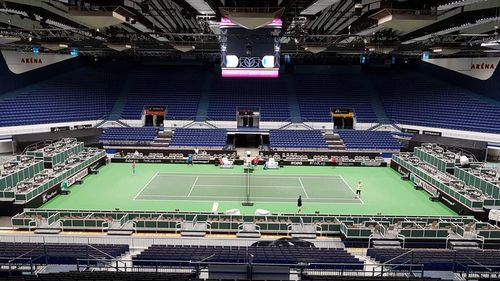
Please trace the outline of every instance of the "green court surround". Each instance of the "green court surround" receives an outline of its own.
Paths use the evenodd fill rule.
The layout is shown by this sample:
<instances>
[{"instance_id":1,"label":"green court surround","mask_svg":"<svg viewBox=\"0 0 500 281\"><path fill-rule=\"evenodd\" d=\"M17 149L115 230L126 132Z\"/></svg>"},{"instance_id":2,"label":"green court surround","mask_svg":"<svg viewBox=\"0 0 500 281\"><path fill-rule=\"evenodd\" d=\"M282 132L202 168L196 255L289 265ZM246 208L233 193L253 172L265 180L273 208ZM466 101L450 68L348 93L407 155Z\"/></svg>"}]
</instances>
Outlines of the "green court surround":
<instances>
[{"instance_id":1,"label":"green court surround","mask_svg":"<svg viewBox=\"0 0 500 281\"><path fill-rule=\"evenodd\" d=\"M295 198L302 193L304 205L303 212L307 213L354 214L419 215L455 215L455 213L441 203L431 202L426 192L414 190L411 183L402 181L399 174L390 168L380 167L304 167L288 166L278 170L256 170L251 177L251 195L264 198L253 198L255 205L250 207L242 207L239 195L244 196L245 189L238 179L244 175L243 168L238 166L233 169L223 169L210 165L197 165L190 167L180 164L137 164L137 174L133 175L130 163L113 163L100 168L98 175L91 175L85 178L83 184L72 186L70 195L60 195L46 203L40 208L49 209L109 210L124 210L173 211L177 209L181 211L211 211L214 200L219 202L219 211L237 208L244 214L253 214L256 209L265 209L275 213L292 213L297 211ZM362 202L354 198L354 191L359 180L363 181ZM310 198L321 198L322 200L309 200L305 198L302 187L297 184L299 177ZM157 200L148 198L147 194L159 195ZM351 190L347 190L347 185L339 185L341 177ZM193 182L197 177L203 180L199 183ZM157 175L166 175L164 181ZM278 196L281 200L269 200ZM280 182L279 187L270 187ZM213 185L224 185L220 189ZM231 200L224 200L225 195ZM186 195L197 196L190 198ZM215 200L220 194L219 200Z\"/></svg>"}]
</instances>

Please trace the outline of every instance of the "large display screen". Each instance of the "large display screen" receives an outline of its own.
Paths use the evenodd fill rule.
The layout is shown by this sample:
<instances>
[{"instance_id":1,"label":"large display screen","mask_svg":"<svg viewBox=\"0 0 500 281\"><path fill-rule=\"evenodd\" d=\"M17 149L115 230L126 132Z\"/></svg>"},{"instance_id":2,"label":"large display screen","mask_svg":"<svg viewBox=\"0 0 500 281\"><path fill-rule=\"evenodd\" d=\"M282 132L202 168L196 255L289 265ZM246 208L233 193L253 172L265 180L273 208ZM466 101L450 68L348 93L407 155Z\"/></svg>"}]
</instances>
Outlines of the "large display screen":
<instances>
[{"instance_id":1,"label":"large display screen","mask_svg":"<svg viewBox=\"0 0 500 281\"><path fill-rule=\"evenodd\" d=\"M228 18L223 18L220 24L221 32L221 64L223 77L270 77L268 78L278 77L279 73L280 61L279 57L280 51L280 42L278 36L281 30L281 20L275 19L269 24L254 30L247 29L233 23Z\"/></svg>"}]
</instances>

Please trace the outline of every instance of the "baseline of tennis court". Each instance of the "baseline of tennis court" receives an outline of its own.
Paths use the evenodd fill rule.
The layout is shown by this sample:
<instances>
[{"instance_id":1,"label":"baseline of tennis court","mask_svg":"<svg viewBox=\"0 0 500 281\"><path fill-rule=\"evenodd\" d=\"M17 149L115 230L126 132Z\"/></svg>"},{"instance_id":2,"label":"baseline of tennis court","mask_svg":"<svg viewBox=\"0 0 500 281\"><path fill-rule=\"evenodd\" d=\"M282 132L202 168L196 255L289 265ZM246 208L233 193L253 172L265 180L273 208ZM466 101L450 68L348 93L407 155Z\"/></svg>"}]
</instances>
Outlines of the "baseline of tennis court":
<instances>
[{"instance_id":1,"label":"baseline of tennis court","mask_svg":"<svg viewBox=\"0 0 500 281\"><path fill-rule=\"evenodd\" d=\"M173 173L157 172L135 196L134 200L153 200L157 201L180 200L189 200L231 202L240 202L246 200L248 193L252 202L295 202L298 196L302 195L304 201L327 204L331 203L364 204L361 199L355 198L355 192L341 176L335 175L330 176L302 175L287 175L229 174Z\"/></svg>"}]
</instances>

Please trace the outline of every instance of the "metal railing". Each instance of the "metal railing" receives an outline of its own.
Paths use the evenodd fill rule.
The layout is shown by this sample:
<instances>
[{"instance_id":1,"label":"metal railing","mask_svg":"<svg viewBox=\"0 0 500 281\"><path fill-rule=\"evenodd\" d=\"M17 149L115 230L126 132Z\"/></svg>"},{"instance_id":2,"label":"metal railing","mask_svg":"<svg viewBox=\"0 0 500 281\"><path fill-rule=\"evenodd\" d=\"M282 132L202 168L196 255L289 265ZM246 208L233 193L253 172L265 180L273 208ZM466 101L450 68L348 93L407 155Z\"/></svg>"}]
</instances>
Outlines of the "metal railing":
<instances>
[{"instance_id":1,"label":"metal railing","mask_svg":"<svg viewBox=\"0 0 500 281\"><path fill-rule=\"evenodd\" d=\"M77 271L84 271L91 270L95 271L128 272L155 272L159 273L178 272L189 272L193 273L208 269L211 266L247 266L251 267L258 266L268 267L270 272L275 271L272 269L287 267L292 271L297 272L299 276L308 275L320 276L355 277L367 277L408 276L408 274L423 278L425 273L423 264L386 264L380 265L373 263L366 263L360 268L360 264L352 263L327 263L305 262L294 264L266 263L254 263L250 257L247 262L214 262L208 261L214 256L209 256L197 261L191 260L135 260L135 262L140 261L141 265L134 264L134 260L113 261L106 263L99 263L100 260L90 259L77 259Z\"/></svg>"}]
</instances>

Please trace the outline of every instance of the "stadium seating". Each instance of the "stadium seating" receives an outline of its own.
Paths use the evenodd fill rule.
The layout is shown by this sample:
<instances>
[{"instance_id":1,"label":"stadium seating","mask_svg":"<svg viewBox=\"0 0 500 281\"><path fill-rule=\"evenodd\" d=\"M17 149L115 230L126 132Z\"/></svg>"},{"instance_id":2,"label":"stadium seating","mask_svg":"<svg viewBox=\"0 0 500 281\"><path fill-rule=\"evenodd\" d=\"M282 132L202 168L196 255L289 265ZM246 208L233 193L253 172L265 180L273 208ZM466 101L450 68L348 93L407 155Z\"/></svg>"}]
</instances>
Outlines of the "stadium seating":
<instances>
[{"instance_id":1,"label":"stadium seating","mask_svg":"<svg viewBox=\"0 0 500 281\"><path fill-rule=\"evenodd\" d=\"M209 105L207 115L210 119L223 120L236 120L236 108L256 108L260 109L261 117L261 121L284 121L290 118L289 104L286 85L282 79L259 79L215 78L212 84L212 89L209 98Z\"/></svg>"},{"instance_id":2,"label":"stadium seating","mask_svg":"<svg viewBox=\"0 0 500 281\"><path fill-rule=\"evenodd\" d=\"M222 148L226 145L227 133L226 129L176 129L171 139L170 146L189 147L218 147Z\"/></svg>"},{"instance_id":3,"label":"stadium seating","mask_svg":"<svg viewBox=\"0 0 500 281\"><path fill-rule=\"evenodd\" d=\"M389 118L401 124L415 125L463 130L491 132L496 133L500 132L500 106L479 100L472 92L431 78L423 74L415 72L392 73L389 82L387 72L383 75L373 77L373 83L376 87L387 114Z\"/></svg>"},{"instance_id":4,"label":"stadium seating","mask_svg":"<svg viewBox=\"0 0 500 281\"><path fill-rule=\"evenodd\" d=\"M191 280L200 281L203 279L197 279L194 273L166 273L144 272L118 272L96 271L86 271L82 272L72 272L50 273L44 273L33 275L6 276L4 280L13 281L193 281Z\"/></svg>"},{"instance_id":5,"label":"stadium seating","mask_svg":"<svg viewBox=\"0 0 500 281\"><path fill-rule=\"evenodd\" d=\"M342 130L338 132L345 145L347 149L356 150L364 149L377 150L399 150L401 147L400 143L393 137L391 132L383 131L372 131L350 130Z\"/></svg>"},{"instance_id":6,"label":"stadium seating","mask_svg":"<svg viewBox=\"0 0 500 281\"><path fill-rule=\"evenodd\" d=\"M320 130L270 130L269 132L270 148L307 148L324 149L328 148L327 144L323 135Z\"/></svg>"},{"instance_id":7,"label":"stadium seating","mask_svg":"<svg viewBox=\"0 0 500 281\"><path fill-rule=\"evenodd\" d=\"M167 70L150 66L146 69L139 69L134 71L129 75L130 79L130 89L121 116L125 119L140 119L144 106L167 106L167 114L166 119L193 119L197 114L198 106L203 85L203 80L204 76L202 72L191 69L180 68L176 70Z\"/></svg>"},{"instance_id":8,"label":"stadium seating","mask_svg":"<svg viewBox=\"0 0 500 281\"><path fill-rule=\"evenodd\" d=\"M76 264L78 259L95 259L108 260L122 255L129 250L129 245L99 245L95 244L91 245L81 244L52 244L30 243L16 243L0 242L0 263L6 263L14 258L23 257L19 259L19 263L26 263L28 259L35 264Z\"/></svg>"},{"instance_id":9,"label":"stadium seating","mask_svg":"<svg viewBox=\"0 0 500 281\"><path fill-rule=\"evenodd\" d=\"M470 267L477 271L487 270L486 267L491 266L497 267L500 266L500 251L496 250L431 250L417 249L413 250L407 249L379 249L373 248L368 250L367 255L375 259L376 261L383 262L389 261L393 264L423 264L425 270L432 270L449 271L453 270L458 271L466 271L468 267ZM399 269L405 269L408 267L400 266Z\"/></svg>"},{"instance_id":10,"label":"stadium seating","mask_svg":"<svg viewBox=\"0 0 500 281\"><path fill-rule=\"evenodd\" d=\"M321 263L330 265L317 265L317 267L324 267L354 269L363 269L363 262L353 256L343 249L327 249L292 247L224 247L204 246L195 246L197 247L181 246L153 245L133 258L134 265L150 266L155 265L189 265L190 261L202 260L210 262L246 263L250 260L255 264L287 264L310 263Z\"/></svg>"},{"instance_id":11,"label":"stadium seating","mask_svg":"<svg viewBox=\"0 0 500 281\"><path fill-rule=\"evenodd\" d=\"M206 280L197 278L195 273L140 272L116 272L94 271L88 272L73 272L51 273L43 273L36 275L23 275L19 274L14 276L8 276L8 274L1 280L10 281L199 281ZM399 281L440 281L443 279L437 278L423 277L417 276L413 277L407 276L403 277L391 276L376 276L372 277L366 276L345 276L349 274L341 276L327 274L325 275L318 275L316 272L309 273L305 271L300 280L311 281ZM494 281L498 281L498 279L487 278L483 280ZM0 270L0 277L2 277Z\"/></svg>"},{"instance_id":12,"label":"stadium seating","mask_svg":"<svg viewBox=\"0 0 500 281\"><path fill-rule=\"evenodd\" d=\"M110 71L105 68L96 69L87 67L32 85L21 93L0 100L0 126L10 126L75 121L96 120L115 113L120 113L123 119L140 119L144 106L153 105L167 106L167 119L194 119L200 106L206 108L207 118L215 120L235 120L236 108L248 107L261 109L261 121L285 121L290 119L291 111L288 78L293 80L301 117L308 122L331 122L330 109L346 107L354 109L358 122L371 123L378 120L372 96L378 95L388 119L399 124L414 125L496 133L500 132L500 105L483 100L473 92L437 80L422 73L414 72L398 72L368 73L364 75L285 74L280 79L231 79L216 77L205 81L205 71L194 68L182 68L174 70L163 67L148 66L130 70L125 84L116 83L124 74L124 70ZM204 87L209 91L207 105L199 105Z\"/></svg>"},{"instance_id":13,"label":"stadium seating","mask_svg":"<svg viewBox=\"0 0 500 281\"><path fill-rule=\"evenodd\" d=\"M156 129L153 127L113 127L104 129L100 138L100 141L106 144L119 144L142 143L148 143L152 142L155 138L156 134Z\"/></svg>"},{"instance_id":14,"label":"stadium seating","mask_svg":"<svg viewBox=\"0 0 500 281\"><path fill-rule=\"evenodd\" d=\"M301 115L306 121L315 122L332 122L330 112L332 108L351 108L355 111L358 122L372 122L378 119L373 109L370 95L367 86L361 81L362 77L361 75L302 75L297 74L295 77L295 84L297 96L299 103Z\"/></svg>"},{"instance_id":15,"label":"stadium seating","mask_svg":"<svg viewBox=\"0 0 500 281\"><path fill-rule=\"evenodd\" d=\"M62 76L58 76L46 81L32 86L24 92L16 96L0 100L0 126L13 126L74 121L96 120L109 115L119 95L119 88L116 87L116 79L120 73L107 72L105 69L97 69L85 68Z\"/></svg>"}]
</instances>

